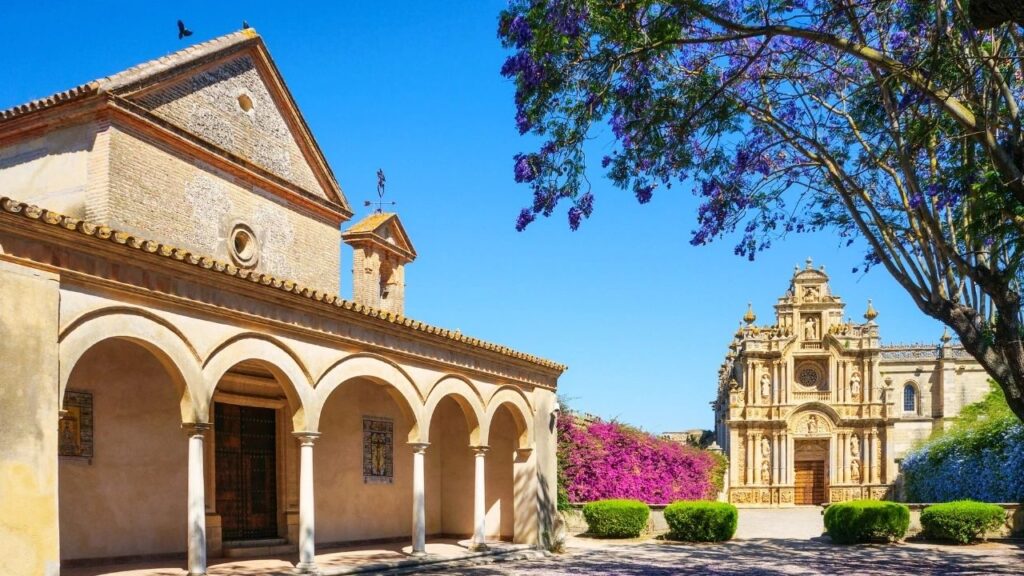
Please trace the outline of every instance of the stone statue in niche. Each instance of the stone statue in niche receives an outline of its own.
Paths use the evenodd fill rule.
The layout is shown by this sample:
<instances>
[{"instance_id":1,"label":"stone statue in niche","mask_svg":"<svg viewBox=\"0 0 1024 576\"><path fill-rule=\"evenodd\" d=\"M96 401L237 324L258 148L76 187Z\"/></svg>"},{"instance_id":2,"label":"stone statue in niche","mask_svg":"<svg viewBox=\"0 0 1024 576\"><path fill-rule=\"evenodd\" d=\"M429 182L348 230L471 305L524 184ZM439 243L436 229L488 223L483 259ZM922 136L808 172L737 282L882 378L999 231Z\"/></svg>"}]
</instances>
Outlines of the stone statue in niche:
<instances>
[{"instance_id":1,"label":"stone statue in niche","mask_svg":"<svg viewBox=\"0 0 1024 576\"><path fill-rule=\"evenodd\" d=\"M762 456L766 457L766 458L770 456L771 452L771 447L770 442L767 436L763 436L761 442L761 452Z\"/></svg>"},{"instance_id":2,"label":"stone statue in niche","mask_svg":"<svg viewBox=\"0 0 1024 576\"><path fill-rule=\"evenodd\" d=\"M770 484L770 468L768 459L762 460L760 475L761 483L764 484Z\"/></svg>"},{"instance_id":3,"label":"stone statue in niche","mask_svg":"<svg viewBox=\"0 0 1024 576\"><path fill-rule=\"evenodd\" d=\"M860 456L860 443L858 435L854 434L850 440L850 452L852 457L857 458Z\"/></svg>"},{"instance_id":4,"label":"stone statue in niche","mask_svg":"<svg viewBox=\"0 0 1024 576\"><path fill-rule=\"evenodd\" d=\"M805 323L804 328L804 336L806 340L817 340L817 324L814 318L808 318Z\"/></svg>"},{"instance_id":5,"label":"stone statue in niche","mask_svg":"<svg viewBox=\"0 0 1024 576\"><path fill-rule=\"evenodd\" d=\"M814 434L818 433L818 420L816 415L812 414L808 416L806 423L806 429L808 434Z\"/></svg>"},{"instance_id":6,"label":"stone statue in niche","mask_svg":"<svg viewBox=\"0 0 1024 576\"><path fill-rule=\"evenodd\" d=\"M760 381L761 391L761 397L767 397L770 395L771 385L771 380L769 374L763 374Z\"/></svg>"},{"instance_id":7,"label":"stone statue in niche","mask_svg":"<svg viewBox=\"0 0 1024 576\"><path fill-rule=\"evenodd\" d=\"M859 459L855 458L851 460L850 467L850 480L855 483L859 483L861 480L860 468L860 464Z\"/></svg>"},{"instance_id":8,"label":"stone statue in niche","mask_svg":"<svg viewBox=\"0 0 1024 576\"><path fill-rule=\"evenodd\" d=\"M850 388L851 396L855 398L859 398L861 393L861 379L859 373L854 373L851 379Z\"/></svg>"}]
</instances>

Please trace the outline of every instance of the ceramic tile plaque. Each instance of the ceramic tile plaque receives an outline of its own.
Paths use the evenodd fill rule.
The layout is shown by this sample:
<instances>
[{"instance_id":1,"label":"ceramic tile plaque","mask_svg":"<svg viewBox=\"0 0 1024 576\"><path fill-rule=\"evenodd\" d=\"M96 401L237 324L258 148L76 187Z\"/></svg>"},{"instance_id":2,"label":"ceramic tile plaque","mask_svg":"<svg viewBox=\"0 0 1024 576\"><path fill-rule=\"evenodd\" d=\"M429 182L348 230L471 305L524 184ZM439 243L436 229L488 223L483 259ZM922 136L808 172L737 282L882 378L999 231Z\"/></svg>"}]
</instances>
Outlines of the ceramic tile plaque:
<instances>
[{"instance_id":1,"label":"ceramic tile plaque","mask_svg":"<svg viewBox=\"0 0 1024 576\"><path fill-rule=\"evenodd\" d=\"M64 408L66 414L59 421L59 455L63 457L84 459L91 462L93 455L93 393L68 390L65 395Z\"/></svg>"},{"instance_id":2,"label":"ceramic tile plaque","mask_svg":"<svg viewBox=\"0 0 1024 576\"><path fill-rule=\"evenodd\" d=\"M363 417L363 467L364 483L371 484L392 484L394 478L393 455L393 439L394 425L391 419L372 417Z\"/></svg>"}]
</instances>

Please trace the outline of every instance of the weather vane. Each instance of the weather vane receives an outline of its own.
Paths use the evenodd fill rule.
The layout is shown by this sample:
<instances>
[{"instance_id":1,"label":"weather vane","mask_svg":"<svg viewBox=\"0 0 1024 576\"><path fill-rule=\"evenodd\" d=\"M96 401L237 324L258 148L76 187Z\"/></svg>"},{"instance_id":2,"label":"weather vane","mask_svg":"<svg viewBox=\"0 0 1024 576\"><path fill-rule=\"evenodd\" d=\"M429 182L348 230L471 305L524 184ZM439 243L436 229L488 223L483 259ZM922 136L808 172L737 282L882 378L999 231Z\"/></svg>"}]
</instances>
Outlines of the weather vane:
<instances>
[{"instance_id":1,"label":"weather vane","mask_svg":"<svg viewBox=\"0 0 1024 576\"><path fill-rule=\"evenodd\" d=\"M383 213L383 206L388 205L394 206L398 203L394 201L386 202L383 199L385 192L386 178L382 169L378 169L377 174L377 185L378 201L374 202L370 200L364 201L364 206L368 207L372 205L376 205L375 213Z\"/></svg>"}]
</instances>

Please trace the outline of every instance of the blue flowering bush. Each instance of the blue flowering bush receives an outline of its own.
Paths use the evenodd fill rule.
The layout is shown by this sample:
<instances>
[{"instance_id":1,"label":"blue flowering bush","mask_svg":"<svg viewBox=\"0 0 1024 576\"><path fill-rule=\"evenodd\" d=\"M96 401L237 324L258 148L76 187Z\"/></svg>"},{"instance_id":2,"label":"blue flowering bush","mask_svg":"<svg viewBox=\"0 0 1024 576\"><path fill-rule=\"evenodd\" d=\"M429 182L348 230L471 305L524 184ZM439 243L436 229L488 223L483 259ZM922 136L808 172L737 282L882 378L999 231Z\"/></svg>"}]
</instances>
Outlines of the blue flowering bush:
<instances>
[{"instance_id":1,"label":"blue flowering bush","mask_svg":"<svg viewBox=\"0 0 1024 576\"><path fill-rule=\"evenodd\" d=\"M987 397L979 403L966 407L952 428L909 453L901 465L907 501L915 502L945 502L967 499L985 502L1021 502L1024 498L1024 425L1009 411L1000 389L994 387Z\"/></svg>"}]
</instances>

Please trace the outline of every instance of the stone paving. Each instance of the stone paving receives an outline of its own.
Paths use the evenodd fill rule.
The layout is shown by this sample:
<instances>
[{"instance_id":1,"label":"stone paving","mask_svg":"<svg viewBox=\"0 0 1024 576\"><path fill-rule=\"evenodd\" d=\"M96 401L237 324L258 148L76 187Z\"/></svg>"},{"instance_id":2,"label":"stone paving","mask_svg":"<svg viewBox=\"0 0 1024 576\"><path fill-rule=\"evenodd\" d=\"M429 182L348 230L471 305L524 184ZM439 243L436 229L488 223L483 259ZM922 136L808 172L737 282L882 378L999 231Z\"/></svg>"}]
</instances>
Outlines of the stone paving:
<instances>
[{"instance_id":1,"label":"stone paving","mask_svg":"<svg viewBox=\"0 0 1024 576\"><path fill-rule=\"evenodd\" d=\"M1024 546L1019 544L993 543L964 546L912 543L889 545L837 546L821 535L823 528L820 507L776 510L742 510L736 540L721 544L682 544L651 540L622 542L576 537L570 538L566 553L542 559L443 570L445 574L464 576L545 576L607 574L631 576L657 576L698 574L719 575L801 575L810 574L903 575L963 574L971 575L1024 574Z\"/></svg>"}]
</instances>

